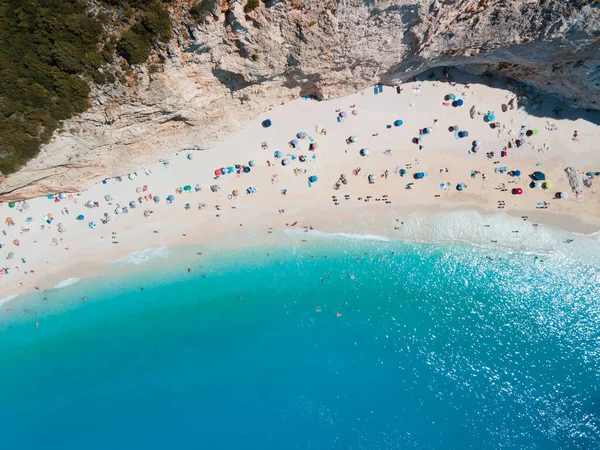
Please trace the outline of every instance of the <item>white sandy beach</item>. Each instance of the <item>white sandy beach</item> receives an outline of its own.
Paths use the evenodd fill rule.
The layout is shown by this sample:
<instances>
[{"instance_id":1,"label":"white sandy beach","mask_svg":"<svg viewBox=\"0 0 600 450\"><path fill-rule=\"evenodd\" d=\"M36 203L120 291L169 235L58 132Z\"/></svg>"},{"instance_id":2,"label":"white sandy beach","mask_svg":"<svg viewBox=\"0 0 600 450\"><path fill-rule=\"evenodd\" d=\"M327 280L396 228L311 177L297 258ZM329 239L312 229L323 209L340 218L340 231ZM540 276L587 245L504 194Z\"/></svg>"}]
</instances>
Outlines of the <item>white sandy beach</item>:
<instances>
[{"instance_id":1,"label":"white sandy beach","mask_svg":"<svg viewBox=\"0 0 600 450\"><path fill-rule=\"evenodd\" d=\"M123 173L122 182L112 178L81 193L68 193L67 198L38 198L14 204L0 203L0 299L30 291L52 288L61 280L82 278L102 273L103 265L141 249L229 239L232 246L250 245L245 238L251 230L259 241L266 242L280 230L311 228L322 231L373 234L402 239L427 239L423 217L458 210L473 210L483 214L508 214L520 219L521 226L543 231L548 225L588 235L600 229L600 194L595 180L578 195L571 188L564 169L570 166L584 173L600 171L598 113L552 112L560 102L546 98L540 108L530 107L501 110L514 97L503 80L480 79L481 84L455 85L430 80L404 84L400 94L392 86L375 95L373 89L324 103L302 98L264 114L234 137L207 151L181 152L166 163L160 162L137 171L135 180ZM215 179L215 170L223 167L248 166L250 161L256 161L249 173L231 173ZM530 188L530 173L543 171L552 188ZM464 100L463 106L444 105L448 93ZM288 144L300 131L308 134L295 150ZM499 125L493 130L483 117L492 110ZM460 139L448 128L455 125L470 134ZM425 128L433 130L416 144L411 141ZM532 133L518 149L514 142L530 129ZM274 154L278 149L289 162L285 167ZM510 229L498 239L517 239ZM416 172L428 172L424 179L413 179ZM343 173L348 183L334 186ZM472 152L473 141L481 141L477 153ZM273 121L270 128L261 126L264 119ZM555 199L559 192L566 192L569 198ZM369 149L369 156L360 156L360 149ZM507 172L520 170L521 176L510 176ZM456 190L458 182L467 185L463 191ZM127 213L115 213L119 207L129 208ZM308 177L317 175L318 181L309 184ZM98 207L88 208L87 201L97 202ZM319 146L309 151L310 139ZM512 190L522 188L522 195L513 195ZM358 138L356 143L345 142L351 136ZM218 184L220 191L212 192L210 186ZM404 121L400 127L392 125L397 119ZM158 204L147 196L160 196ZM170 194L175 198L171 204L165 200ZM506 157L500 156L510 141ZM245 193L250 186L257 191L252 194ZM367 178L371 174L376 178L371 185ZM404 224L412 226L410 232L403 230ZM447 240L461 240L456 234ZM145 218L144 210L154 211ZM469 113L475 105L474 119ZM111 220L103 224L106 213ZM146 185L147 191L135 192ZM189 184L191 192L182 191ZM338 120L340 111L347 114ZM134 200L136 209L128 206Z\"/></svg>"}]
</instances>

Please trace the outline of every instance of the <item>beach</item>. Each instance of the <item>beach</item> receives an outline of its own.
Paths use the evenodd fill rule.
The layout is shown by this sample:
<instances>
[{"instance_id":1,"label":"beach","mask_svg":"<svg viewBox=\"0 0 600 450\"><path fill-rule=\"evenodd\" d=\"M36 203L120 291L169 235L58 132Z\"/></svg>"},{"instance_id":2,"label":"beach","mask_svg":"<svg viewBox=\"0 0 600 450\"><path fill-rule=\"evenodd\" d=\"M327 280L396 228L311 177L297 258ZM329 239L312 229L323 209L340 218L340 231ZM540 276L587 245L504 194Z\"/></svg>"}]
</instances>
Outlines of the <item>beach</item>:
<instances>
[{"instance_id":1,"label":"beach","mask_svg":"<svg viewBox=\"0 0 600 450\"><path fill-rule=\"evenodd\" d=\"M570 184L564 169L574 167L582 183L589 173L600 171L600 156L597 152L598 113L565 109L557 99L532 96L518 99L502 78L464 78L459 74L449 83L439 74L399 86L377 86L344 98L319 102L310 98L300 99L263 114L233 137L208 150L183 150L168 160L99 183L86 191L0 204L0 269L0 299L5 299L28 292L49 290L62 282L103 275L108 264L145 249L204 244L229 248L280 245L307 243L317 232L380 236L392 240L459 243L544 252L580 244L581 248L596 248L600 226L600 196L595 178L577 192ZM538 171L545 176L536 186L530 176ZM568 233L549 238L548 230L562 230Z\"/></svg>"}]
</instances>

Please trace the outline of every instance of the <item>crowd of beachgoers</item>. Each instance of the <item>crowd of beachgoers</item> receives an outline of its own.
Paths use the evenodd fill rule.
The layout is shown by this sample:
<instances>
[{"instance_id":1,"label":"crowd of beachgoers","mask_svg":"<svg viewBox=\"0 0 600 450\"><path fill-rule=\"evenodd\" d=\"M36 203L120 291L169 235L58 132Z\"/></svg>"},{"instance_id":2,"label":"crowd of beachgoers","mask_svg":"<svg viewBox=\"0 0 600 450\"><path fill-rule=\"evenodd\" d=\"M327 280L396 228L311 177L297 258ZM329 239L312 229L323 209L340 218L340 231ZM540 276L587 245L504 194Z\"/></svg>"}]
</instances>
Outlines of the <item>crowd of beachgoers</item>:
<instances>
[{"instance_id":1,"label":"crowd of beachgoers","mask_svg":"<svg viewBox=\"0 0 600 450\"><path fill-rule=\"evenodd\" d=\"M367 208L372 223L381 214L379 230L389 230L390 236L419 205L432 214L449 205L519 214L525 220L535 213L534 227L544 223L545 210L576 218L559 224L570 230L583 220L585 231L600 229L600 198L595 192L595 178L600 175L600 157L593 151L598 134L597 115L570 111L552 99L519 96L505 88L504 81L481 78L469 83L455 81L447 70L439 76L396 86L378 86L345 98L320 103L307 97L267 112L234 137L208 151L183 150L168 161L161 161L150 167L104 180L83 193L57 192L41 198L0 203L0 289L7 295L52 287L51 279L62 279L60 273L94 262L109 261L124 253L149 246L215 239L244 225L271 234L274 229L336 227L366 219L356 211Z\"/></svg>"}]
</instances>

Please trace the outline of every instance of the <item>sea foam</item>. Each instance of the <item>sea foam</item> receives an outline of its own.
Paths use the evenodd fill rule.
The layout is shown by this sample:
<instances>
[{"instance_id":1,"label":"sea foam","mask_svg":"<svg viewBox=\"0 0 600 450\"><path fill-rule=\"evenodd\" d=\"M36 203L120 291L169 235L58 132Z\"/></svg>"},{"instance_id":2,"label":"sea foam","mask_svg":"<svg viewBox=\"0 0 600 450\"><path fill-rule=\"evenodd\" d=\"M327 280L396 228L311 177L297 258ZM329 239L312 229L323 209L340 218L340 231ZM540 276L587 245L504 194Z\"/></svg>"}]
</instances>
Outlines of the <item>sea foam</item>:
<instances>
[{"instance_id":1,"label":"sea foam","mask_svg":"<svg viewBox=\"0 0 600 450\"><path fill-rule=\"evenodd\" d=\"M59 289L64 288L71 285L78 283L81 280L78 278L73 277L64 280L55 285L53 289Z\"/></svg>"},{"instance_id":2,"label":"sea foam","mask_svg":"<svg viewBox=\"0 0 600 450\"><path fill-rule=\"evenodd\" d=\"M141 265L146 263L150 260L156 258L166 258L171 253L167 247L160 247L158 248L149 248L139 251L135 251L131 253L125 257L117 261L118 263L125 264Z\"/></svg>"}]
</instances>

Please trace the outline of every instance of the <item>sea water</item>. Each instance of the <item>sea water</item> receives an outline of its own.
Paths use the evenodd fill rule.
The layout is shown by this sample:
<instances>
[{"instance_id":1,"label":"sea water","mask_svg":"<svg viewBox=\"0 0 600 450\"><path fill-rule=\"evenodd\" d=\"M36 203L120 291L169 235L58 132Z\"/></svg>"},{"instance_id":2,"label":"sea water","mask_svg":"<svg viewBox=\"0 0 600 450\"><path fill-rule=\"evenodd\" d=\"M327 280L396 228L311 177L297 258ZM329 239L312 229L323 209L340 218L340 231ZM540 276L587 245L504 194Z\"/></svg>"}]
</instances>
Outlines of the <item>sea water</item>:
<instances>
[{"instance_id":1,"label":"sea water","mask_svg":"<svg viewBox=\"0 0 600 450\"><path fill-rule=\"evenodd\" d=\"M9 449L261 449L600 449L600 264L561 253L535 258L532 254L445 244L413 244L380 239L356 240L346 234L286 245L197 255L196 249L158 249L113 263L113 272L103 278L64 283L63 288L11 300L0 315L0 445Z\"/></svg>"}]
</instances>

